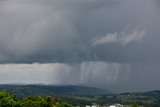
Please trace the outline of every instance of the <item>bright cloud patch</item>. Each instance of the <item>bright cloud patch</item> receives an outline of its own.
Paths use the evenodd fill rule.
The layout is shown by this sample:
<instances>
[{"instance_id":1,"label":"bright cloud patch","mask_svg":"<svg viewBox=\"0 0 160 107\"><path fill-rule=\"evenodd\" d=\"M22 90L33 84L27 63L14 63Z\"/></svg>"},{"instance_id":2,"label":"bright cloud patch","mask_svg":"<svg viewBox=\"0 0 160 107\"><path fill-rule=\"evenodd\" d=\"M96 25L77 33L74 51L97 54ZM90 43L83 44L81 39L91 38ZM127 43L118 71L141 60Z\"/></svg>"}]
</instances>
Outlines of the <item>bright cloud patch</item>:
<instances>
[{"instance_id":1,"label":"bright cloud patch","mask_svg":"<svg viewBox=\"0 0 160 107\"><path fill-rule=\"evenodd\" d=\"M118 33L119 32L112 33L108 33L108 34L103 36L99 36L93 39L92 47L93 46L97 46L106 44L111 43L117 43L122 45L125 46L133 41L141 41L143 37L144 37L146 32L144 31L146 30L142 29L131 30L128 25L122 32Z\"/></svg>"}]
</instances>

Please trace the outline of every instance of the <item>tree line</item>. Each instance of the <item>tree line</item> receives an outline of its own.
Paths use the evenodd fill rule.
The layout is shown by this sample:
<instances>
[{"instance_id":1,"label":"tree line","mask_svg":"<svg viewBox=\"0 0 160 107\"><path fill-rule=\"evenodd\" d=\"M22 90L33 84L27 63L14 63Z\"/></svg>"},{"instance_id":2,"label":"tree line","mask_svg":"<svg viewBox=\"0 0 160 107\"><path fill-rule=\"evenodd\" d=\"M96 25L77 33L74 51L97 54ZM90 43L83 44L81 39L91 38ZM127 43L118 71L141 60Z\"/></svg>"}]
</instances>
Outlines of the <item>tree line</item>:
<instances>
[{"instance_id":1,"label":"tree line","mask_svg":"<svg viewBox=\"0 0 160 107\"><path fill-rule=\"evenodd\" d=\"M38 97L30 96L23 99L17 99L16 96L6 91L0 91L0 107L73 107L72 105L66 102L60 101L62 100L58 97L44 96L36 96Z\"/></svg>"}]
</instances>

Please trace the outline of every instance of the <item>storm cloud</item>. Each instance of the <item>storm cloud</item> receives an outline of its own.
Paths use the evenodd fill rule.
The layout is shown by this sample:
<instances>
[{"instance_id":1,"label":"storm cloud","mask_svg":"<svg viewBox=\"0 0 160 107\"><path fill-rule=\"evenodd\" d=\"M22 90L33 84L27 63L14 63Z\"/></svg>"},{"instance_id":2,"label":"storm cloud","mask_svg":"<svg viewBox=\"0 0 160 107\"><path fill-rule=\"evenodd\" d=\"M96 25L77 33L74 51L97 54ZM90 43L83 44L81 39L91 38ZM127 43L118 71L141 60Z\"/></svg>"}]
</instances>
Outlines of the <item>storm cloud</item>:
<instances>
[{"instance_id":1,"label":"storm cloud","mask_svg":"<svg viewBox=\"0 0 160 107\"><path fill-rule=\"evenodd\" d=\"M110 60L110 55L106 56L102 54L107 54L110 49L106 48L106 44L100 47L103 51L97 51L97 49L93 48L92 45L105 44L99 42L111 42L116 41L124 45L129 43L132 41L141 39L142 43L133 42L128 47L118 46L118 50L115 46L115 42L111 45L107 47L119 52L120 56L125 57L129 52L128 51L138 51L136 56L141 57L142 61L145 60L151 60L141 55L142 49L149 53L150 53L150 49L146 45L152 46L153 39L158 39L160 38L155 36L150 28L151 24L156 21L151 17L154 10L150 1L143 2L143 0L138 2L129 0L129 1L124 0L120 1L112 0L103 0L99 1L93 0L83 1L85 0L80 1L68 0L69 1L61 0L60 1L54 0L41 1L21 0L23 1L15 0L8 0L6 1L0 1L1 6L0 9L0 54L6 57L1 58L1 63L6 63L10 62L19 63L27 62L33 63L37 61L40 62L76 62L88 60L90 61L95 60ZM91 40L102 37L94 43L91 43ZM125 53L121 53L121 50L127 51ZM100 36L105 34L109 34L103 37ZM149 8L143 5L149 5ZM129 25L129 29L125 27ZM136 60L140 61L138 57ZM99 57L100 54L103 58ZM149 37L153 35L153 38ZM159 26L158 22L156 25ZM126 62L128 62L126 58Z\"/></svg>"},{"instance_id":2,"label":"storm cloud","mask_svg":"<svg viewBox=\"0 0 160 107\"><path fill-rule=\"evenodd\" d=\"M159 33L160 23L159 4L158 0L98 0L33 0L0 0L0 62L1 69L0 73L9 78L12 70L7 68L13 68L15 73L17 72L21 75L27 78L29 78L22 82L20 77L13 76L10 80L6 80L0 76L1 80L7 83L10 81L18 82L36 83L40 82L44 83L63 84L78 84L101 87L111 87L116 90L116 86L122 87L122 90L135 90L138 86L140 90L143 89L140 85L142 84L148 89L156 87L157 80L160 80L157 76L153 79L146 79L153 73L158 74L160 59L160 52L159 48L160 44L160 31ZM36 80L32 77L32 73L39 75L46 73L41 77L45 80L40 80L41 76ZM95 75L98 75L99 81L94 81ZM46 78L50 76L50 72L53 77L49 80ZM135 84L142 79L143 83ZM147 81L153 81L149 84L144 84ZM60 73L63 73L63 79L61 79ZM33 68L34 72L27 68ZM57 78L52 80L56 74ZM39 68L43 68L42 73ZM125 80L120 81L122 77ZM131 89L126 88L128 85ZM151 68L152 68L155 67L152 72ZM146 74L146 78L142 75ZM18 71L24 71L21 73ZM30 78L32 78L30 82L29 82ZM135 81L134 78L138 78ZM155 85L152 85L154 81ZM35 63L37 64L35 68Z\"/></svg>"}]
</instances>

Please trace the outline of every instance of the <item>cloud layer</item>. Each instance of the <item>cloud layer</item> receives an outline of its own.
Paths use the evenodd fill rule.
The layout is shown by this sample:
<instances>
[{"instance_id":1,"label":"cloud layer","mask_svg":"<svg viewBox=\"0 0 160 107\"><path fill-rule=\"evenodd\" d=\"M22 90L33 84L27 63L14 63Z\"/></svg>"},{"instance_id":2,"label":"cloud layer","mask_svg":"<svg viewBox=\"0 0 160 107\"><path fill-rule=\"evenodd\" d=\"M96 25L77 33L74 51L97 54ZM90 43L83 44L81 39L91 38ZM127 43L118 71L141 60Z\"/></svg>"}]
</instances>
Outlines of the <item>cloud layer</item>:
<instances>
[{"instance_id":1,"label":"cloud layer","mask_svg":"<svg viewBox=\"0 0 160 107\"><path fill-rule=\"evenodd\" d=\"M70 83L77 84L79 83L84 85L97 86L103 88L109 86L115 89L121 90L122 89L129 90L128 87L132 87L132 90L137 88L142 89L145 87L145 89L160 88L158 81L160 81L159 74L160 56L160 52L159 48L160 44L160 34L159 30L160 26L160 8L159 10L158 0L98 0L35 0L0 0L0 72L1 74L0 83L16 82L21 81L19 82L35 83L39 82L46 83L61 83L66 84ZM154 74L154 78L150 77Z\"/></svg>"},{"instance_id":2,"label":"cloud layer","mask_svg":"<svg viewBox=\"0 0 160 107\"><path fill-rule=\"evenodd\" d=\"M49 62L79 62L83 61L104 60L111 60L110 55L106 56L111 47L112 48L121 54L117 60L117 61L122 62L121 57L127 56L126 62L130 62L132 58L128 56L128 51L132 50L134 51L144 49L148 52L147 45L153 47L152 44L153 40L157 40L160 39L153 35L152 29L150 29L155 20L151 16L157 16L155 10L149 1L145 2L136 0L137 1L125 0L120 1L114 0L103 0L99 1L93 0L86 0L79 1L67 0L69 1L61 0L60 1L54 0L45 0L47 1L39 0L34 1L28 0L21 0L23 1L15 0L9 0L5 1L0 1L0 25L0 53L1 63L27 63L42 62L40 63ZM137 62L141 62L147 58L142 55L140 50L137 56L142 58L136 58ZM149 8L141 8L143 4L150 5ZM147 37L151 35L153 36L154 39L150 38L143 38L144 36ZM123 46L114 47L117 43ZM121 53L121 49L127 52L125 53ZM127 25L130 25L130 28L126 28ZM100 46L95 48L93 45ZM107 31L109 34L104 35ZM133 41L141 41L139 42L131 42ZM146 28L147 33L143 28ZM137 27L142 25L144 27ZM90 43L92 39L94 42ZM98 51L102 49L104 51ZM159 26L158 22L156 25ZM122 47L128 45L127 47ZM115 61L114 59L111 61ZM142 59L141 61L138 59ZM151 59L147 59L148 61Z\"/></svg>"},{"instance_id":3,"label":"cloud layer","mask_svg":"<svg viewBox=\"0 0 160 107\"><path fill-rule=\"evenodd\" d=\"M84 63L68 65L61 63L51 63L41 64L37 63L31 64L4 64L0 65L0 70L1 68L0 75L0 84L11 83L26 83L31 84L38 83L51 84L72 85L81 85L103 87L105 86L107 88L108 86L112 87L112 85L118 83L122 83L127 80L128 80L129 76L129 71L130 67L129 64L110 63L108 62L82 62ZM123 79L121 78L122 76L123 74Z\"/></svg>"},{"instance_id":4,"label":"cloud layer","mask_svg":"<svg viewBox=\"0 0 160 107\"><path fill-rule=\"evenodd\" d=\"M96 87L103 88L107 90L118 92L139 91L143 91L159 89L159 78L160 74L159 69L160 69L159 65L153 65L155 66L150 65L128 64L112 63L100 61L99 62L91 61L89 62L85 62L77 64L67 65L69 64L59 63L48 63L42 64L38 63L28 64L0 64L0 84L17 83L33 84L37 84L42 83L40 84L67 85L82 85Z\"/></svg>"}]
</instances>

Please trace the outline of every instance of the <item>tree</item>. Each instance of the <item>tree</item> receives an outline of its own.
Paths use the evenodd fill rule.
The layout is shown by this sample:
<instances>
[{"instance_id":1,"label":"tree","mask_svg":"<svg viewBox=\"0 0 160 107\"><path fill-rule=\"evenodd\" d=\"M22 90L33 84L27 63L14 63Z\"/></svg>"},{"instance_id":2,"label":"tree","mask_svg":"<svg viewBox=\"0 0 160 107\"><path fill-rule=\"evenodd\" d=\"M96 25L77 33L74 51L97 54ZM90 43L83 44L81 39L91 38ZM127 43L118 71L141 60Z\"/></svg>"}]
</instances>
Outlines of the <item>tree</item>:
<instances>
[{"instance_id":1,"label":"tree","mask_svg":"<svg viewBox=\"0 0 160 107\"><path fill-rule=\"evenodd\" d=\"M13 95L10 93L6 91L0 91L0 107L21 107L21 102L20 102L16 99L15 95Z\"/></svg>"}]
</instances>

